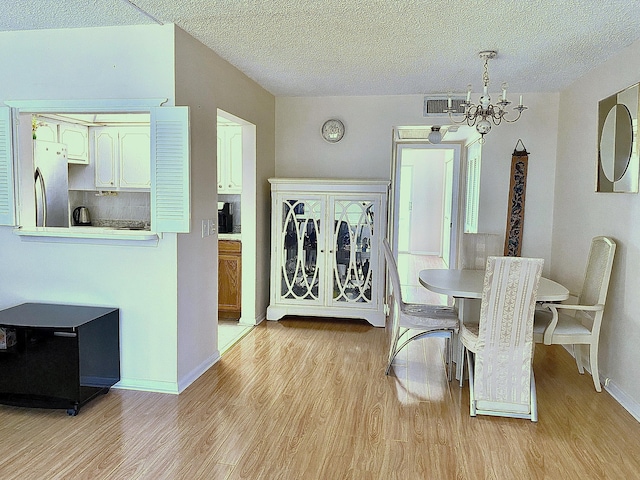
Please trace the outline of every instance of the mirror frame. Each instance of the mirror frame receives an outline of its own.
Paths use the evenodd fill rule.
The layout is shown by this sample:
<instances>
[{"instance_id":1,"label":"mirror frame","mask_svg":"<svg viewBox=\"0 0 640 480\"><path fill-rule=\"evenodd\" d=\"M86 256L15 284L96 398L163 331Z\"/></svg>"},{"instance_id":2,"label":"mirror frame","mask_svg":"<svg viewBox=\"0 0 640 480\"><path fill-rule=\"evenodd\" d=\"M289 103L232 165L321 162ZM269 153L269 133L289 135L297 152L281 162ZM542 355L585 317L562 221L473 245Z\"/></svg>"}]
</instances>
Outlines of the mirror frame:
<instances>
[{"instance_id":1,"label":"mirror frame","mask_svg":"<svg viewBox=\"0 0 640 480\"><path fill-rule=\"evenodd\" d=\"M597 163L596 192L623 193L638 193L639 175L639 158L637 148L637 138L638 120L640 105L640 82L602 100L598 104L598 127L597 146L598 158ZM631 150L626 166L613 165L613 170L625 172L618 178L611 180L606 175L601 151L602 137L607 131L604 126L610 112L619 105L625 106L631 117ZM613 134L617 137L609 141L614 146L618 144L622 147L630 142L618 141L617 134L625 134L616 130ZM621 161L614 158L614 161Z\"/></svg>"}]
</instances>

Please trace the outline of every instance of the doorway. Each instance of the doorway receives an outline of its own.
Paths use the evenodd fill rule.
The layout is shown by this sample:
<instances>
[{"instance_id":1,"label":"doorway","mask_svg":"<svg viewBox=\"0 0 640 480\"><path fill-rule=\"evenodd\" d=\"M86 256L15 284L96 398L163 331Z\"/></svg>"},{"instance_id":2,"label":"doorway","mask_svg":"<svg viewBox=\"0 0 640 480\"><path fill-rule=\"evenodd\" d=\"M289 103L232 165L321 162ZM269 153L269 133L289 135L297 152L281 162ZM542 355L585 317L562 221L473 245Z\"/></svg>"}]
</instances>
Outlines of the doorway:
<instances>
[{"instance_id":1,"label":"doorway","mask_svg":"<svg viewBox=\"0 0 640 480\"><path fill-rule=\"evenodd\" d=\"M457 240L459 230L458 201L458 191L461 148L461 144L440 144L420 143L414 142L395 142L395 155L392 171L390 236L397 257L403 292L407 292L408 297L405 301L426 303L447 304L447 298L428 291L418 283L418 270L430 268L446 268L456 264Z\"/></svg>"},{"instance_id":2,"label":"doorway","mask_svg":"<svg viewBox=\"0 0 640 480\"><path fill-rule=\"evenodd\" d=\"M256 315L255 281L256 275L256 169L256 126L228 112L218 109L218 127L235 127L239 128L241 151L241 189L232 193L218 193L217 202L225 202L233 205L233 222L234 226L232 234L233 239L239 239L241 243L240 293L241 299L240 315L232 318L217 318L218 349L221 355L237 342L257 324Z\"/></svg>"}]
</instances>

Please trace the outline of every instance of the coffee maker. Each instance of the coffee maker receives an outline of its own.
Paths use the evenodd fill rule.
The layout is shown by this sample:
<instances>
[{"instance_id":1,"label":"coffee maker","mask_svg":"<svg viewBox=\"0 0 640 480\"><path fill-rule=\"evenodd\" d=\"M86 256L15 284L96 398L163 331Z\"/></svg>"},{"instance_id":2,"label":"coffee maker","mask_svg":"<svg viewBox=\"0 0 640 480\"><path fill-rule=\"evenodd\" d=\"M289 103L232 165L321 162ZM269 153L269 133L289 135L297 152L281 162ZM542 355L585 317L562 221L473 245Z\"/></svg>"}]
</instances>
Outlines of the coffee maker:
<instances>
[{"instance_id":1,"label":"coffee maker","mask_svg":"<svg viewBox=\"0 0 640 480\"><path fill-rule=\"evenodd\" d=\"M232 233L233 229L233 207L231 203L225 202L218 202L218 233Z\"/></svg>"}]
</instances>

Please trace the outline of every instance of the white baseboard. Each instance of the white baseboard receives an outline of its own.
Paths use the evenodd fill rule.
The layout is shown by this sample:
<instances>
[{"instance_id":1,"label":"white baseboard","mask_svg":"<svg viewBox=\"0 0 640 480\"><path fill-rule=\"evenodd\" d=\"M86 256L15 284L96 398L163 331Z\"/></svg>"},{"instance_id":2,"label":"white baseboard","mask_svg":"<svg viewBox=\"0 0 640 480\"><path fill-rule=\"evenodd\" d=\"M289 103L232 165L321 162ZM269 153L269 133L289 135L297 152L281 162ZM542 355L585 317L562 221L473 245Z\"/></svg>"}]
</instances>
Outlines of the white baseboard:
<instances>
[{"instance_id":1,"label":"white baseboard","mask_svg":"<svg viewBox=\"0 0 640 480\"><path fill-rule=\"evenodd\" d=\"M626 410L640 423L640 404L637 402L625 392L618 387L614 382L600 371L599 379L604 379L604 389ZM590 366L588 362L583 362L584 368L591 376ZM575 357L573 349L566 345L562 346L574 357Z\"/></svg>"},{"instance_id":2,"label":"white baseboard","mask_svg":"<svg viewBox=\"0 0 640 480\"><path fill-rule=\"evenodd\" d=\"M254 326L259 324L266 319L266 312L264 313L254 319L252 319L246 320L242 315L239 321L239 325L250 326Z\"/></svg>"},{"instance_id":3,"label":"white baseboard","mask_svg":"<svg viewBox=\"0 0 640 480\"><path fill-rule=\"evenodd\" d=\"M212 366L219 361L221 357L218 349L217 348L212 356L211 356L190 372L186 376L179 380L178 385L178 392L181 393L198 378Z\"/></svg>"},{"instance_id":4,"label":"white baseboard","mask_svg":"<svg viewBox=\"0 0 640 480\"><path fill-rule=\"evenodd\" d=\"M111 388L129 390L152 392L160 393L177 394L179 393L177 383L173 382L164 382L123 378Z\"/></svg>"},{"instance_id":5,"label":"white baseboard","mask_svg":"<svg viewBox=\"0 0 640 480\"><path fill-rule=\"evenodd\" d=\"M610 382L606 382L605 389L613 398L617 401L640 423L640 404L628 395L622 390L613 382L609 381Z\"/></svg>"}]
</instances>

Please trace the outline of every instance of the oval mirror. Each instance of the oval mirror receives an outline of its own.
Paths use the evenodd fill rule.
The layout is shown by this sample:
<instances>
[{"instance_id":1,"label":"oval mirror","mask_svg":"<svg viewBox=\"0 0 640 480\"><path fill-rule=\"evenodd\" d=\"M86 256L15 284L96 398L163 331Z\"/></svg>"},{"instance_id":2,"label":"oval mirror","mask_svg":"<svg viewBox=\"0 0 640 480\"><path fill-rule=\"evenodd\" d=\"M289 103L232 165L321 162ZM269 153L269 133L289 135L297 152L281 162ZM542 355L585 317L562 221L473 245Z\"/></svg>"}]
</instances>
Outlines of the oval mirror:
<instances>
[{"instance_id":1,"label":"oval mirror","mask_svg":"<svg viewBox=\"0 0 640 480\"><path fill-rule=\"evenodd\" d=\"M631 157L633 138L633 131L631 114L626 106L621 104L615 104L608 113L604 122L600 144L600 158L603 171L608 180L612 182L619 181L624 175L627 169Z\"/></svg>"}]
</instances>

